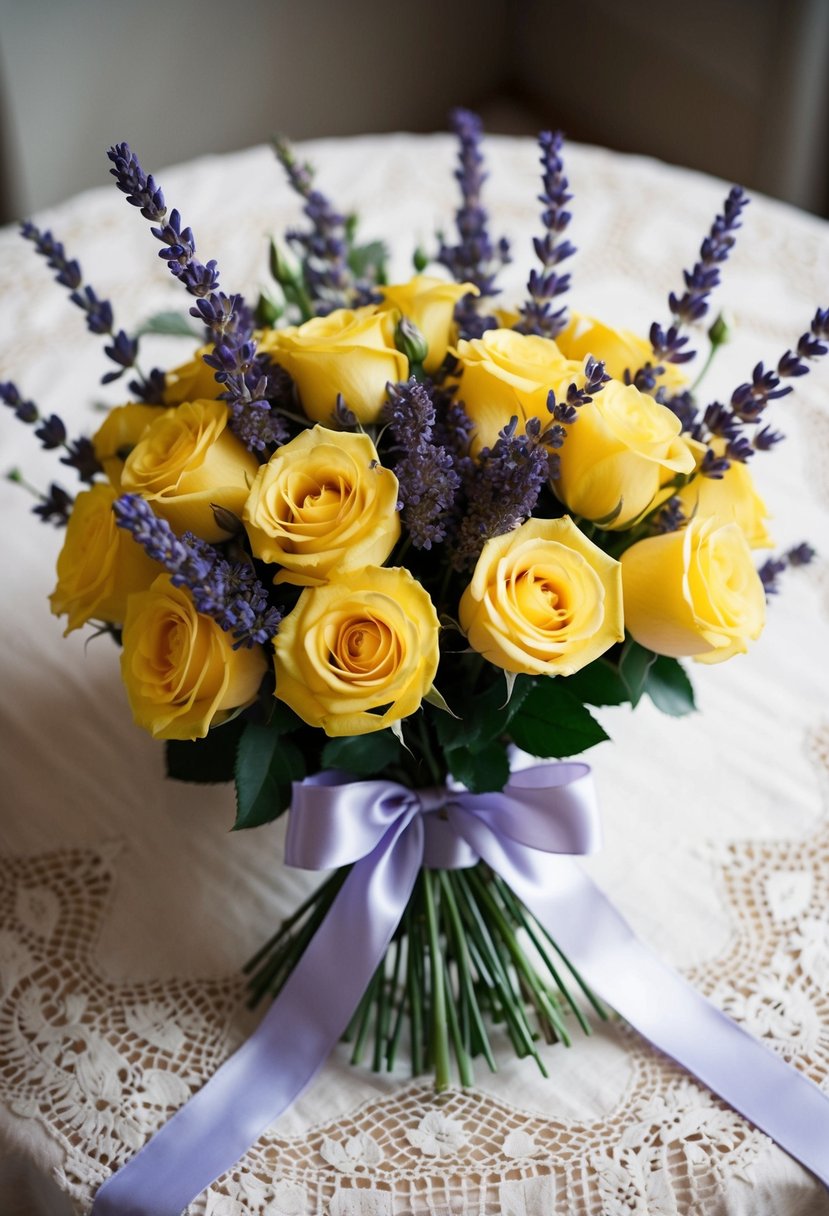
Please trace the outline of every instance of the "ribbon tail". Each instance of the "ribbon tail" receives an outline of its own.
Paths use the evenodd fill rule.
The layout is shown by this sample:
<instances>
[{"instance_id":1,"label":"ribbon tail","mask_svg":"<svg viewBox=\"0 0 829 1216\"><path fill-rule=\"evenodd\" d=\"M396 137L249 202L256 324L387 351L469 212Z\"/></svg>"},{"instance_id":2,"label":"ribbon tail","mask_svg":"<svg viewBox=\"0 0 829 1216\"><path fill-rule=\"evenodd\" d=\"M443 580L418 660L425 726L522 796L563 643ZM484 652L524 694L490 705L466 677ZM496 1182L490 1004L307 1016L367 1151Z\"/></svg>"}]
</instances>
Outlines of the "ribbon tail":
<instances>
[{"instance_id":1,"label":"ribbon tail","mask_svg":"<svg viewBox=\"0 0 829 1216\"><path fill-rule=\"evenodd\" d=\"M239 1159L264 1131L299 1095L337 1044L384 954L411 894L423 855L423 828L421 819L399 823L368 856L356 863L295 969L253 1035L123 1168L99 1189L90 1216L178 1216L195 1197Z\"/></svg>"},{"instance_id":2,"label":"ribbon tail","mask_svg":"<svg viewBox=\"0 0 829 1216\"><path fill-rule=\"evenodd\" d=\"M541 854L496 836L465 814L462 832L482 858L504 879L571 960L591 987L646 1039L686 1069L829 1186L829 1098L816 1085L708 1001L646 946L578 863L566 857Z\"/></svg>"}]
</instances>

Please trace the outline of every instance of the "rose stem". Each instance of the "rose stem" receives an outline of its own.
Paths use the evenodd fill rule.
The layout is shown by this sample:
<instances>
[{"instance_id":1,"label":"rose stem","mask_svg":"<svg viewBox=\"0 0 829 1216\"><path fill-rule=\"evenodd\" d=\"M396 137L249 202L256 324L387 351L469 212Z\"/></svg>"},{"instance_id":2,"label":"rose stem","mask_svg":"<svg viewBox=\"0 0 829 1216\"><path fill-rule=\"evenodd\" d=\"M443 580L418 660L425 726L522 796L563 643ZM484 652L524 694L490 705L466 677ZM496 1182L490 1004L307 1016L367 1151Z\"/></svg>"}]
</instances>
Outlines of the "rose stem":
<instances>
[{"instance_id":1,"label":"rose stem","mask_svg":"<svg viewBox=\"0 0 829 1216\"><path fill-rule=\"evenodd\" d=\"M514 918L523 926L557 986L569 1005L584 1033L588 1035L592 1033L590 1025L581 1009L570 992L565 980L556 967L543 941L532 920L527 914L526 910L504 881L497 874L493 880L497 890Z\"/></svg>"},{"instance_id":2,"label":"rose stem","mask_svg":"<svg viewBox=\"0 0 829 1216\"><path fill-rule=\"evenodd\" d=\"M423 873L426 918L430 961L431 997L431 1038L436 1090L441 1093L449 1087L451 1079L447 1025L446 995L444 985L443 958L440 947L433 872L424 868Z\"/></svg>"},{"instance_id":3,"label":"rose stem","mask_svg":"<svg viewBox=\"0 0 829 1216\"><path fill-rule=\"evenodd\" d=\"M465 1003L472 1019L472 1028L476 1033L476 1039L491 1071L497 1071L478 1002L471 970L469 948L463 928L452 881L452 875L441 870L440 877L443 900L452 934L461 986L466 995Z\"/></svg>"},{"instance_id":4,"label":"rose stem","mask_svg":"<svg viewBox=\"0 0 829 1216\"><path fill-rule=\"evenodd\" d=\"M479 896L510 955L517 974L524 978L533 994L533 1002L546 1017L555 1028L563 1043L568 1046L572 1043L569 1033L558 1012L551 1004L537 974L519 943L506 915L486 883L474 870L469 877L476 887Z\"/></svg>"}]
</instances>

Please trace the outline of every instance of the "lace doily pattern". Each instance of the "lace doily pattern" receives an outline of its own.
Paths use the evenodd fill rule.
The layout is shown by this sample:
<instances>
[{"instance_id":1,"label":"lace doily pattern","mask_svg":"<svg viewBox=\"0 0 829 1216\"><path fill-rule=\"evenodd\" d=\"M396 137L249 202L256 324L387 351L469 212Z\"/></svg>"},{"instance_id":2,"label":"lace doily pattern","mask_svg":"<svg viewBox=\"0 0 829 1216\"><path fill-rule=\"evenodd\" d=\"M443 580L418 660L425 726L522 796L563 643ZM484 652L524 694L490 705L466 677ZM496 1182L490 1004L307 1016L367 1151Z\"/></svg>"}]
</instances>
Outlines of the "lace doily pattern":
<instances>
[{"instance_id":1,"label":"lace doily pattern","mask_svg":"<svg viewBox=\"0 0 829 1216\"><path fill-rule=\"evenodd\" d=\"M475 1091L454 1090L436 1099L429 1084L414 1083L343 1118L323 1123L295 1138L265 1135L240 1163L190 1206L191 1216L443 1216L447 1213L503 1213L507 1216L631 1216L702 1212L738 1178L750 1183L752 1165L769 1144L764 1136L618 1023L598 1031L624 1046L631 1065L630 1080L612 1112L594 1120L551 1119ZM3 863L0 908L0 1094L17 1115L41 1120L66 1152L61 1184L85 1212L99 1183L133 1153L212 1073L231 1048L224 1032L240 999L239 980L113 985L95 969L96 933L110 896L112 859L104 853L76 850ZM829 827L802 842L738 842L719 849L719 881L733 914L734 938L725 954L688 974L691 981L740 1022L824 1088L829 1088ZM810 751L829 792L829 726L814 733Z\"/></svg>"},{"instance_id":2,"label":"lace doily pattern","mask_svg":"<svg viewBox=\"0 0 829 1216\"><path fill-rule=\"evenodd\" d=\"M194 983L180 980L123 985L112 984L96 969L95 948L112 889L112 859L110 853L77 849L45 854L31 859L0 859L0 1096L15 1115L40 1121L61 1144L65 1162L59 1182L84 1207L102 1181L141 1147L151 1129L161 1124L198 1089L229 1052L228 1028L239 1001L242 985L237 977Z\"/></svg>"},{"instance_id":3,"label":"lace doily pattern","mask_svg":"<svg viewBox=\"0 0 829 1216\"><path fill-rule=\"evenodd\" d=\"M506 1216L632 1216L669 1216L708 1212L737 1181L752 1185L752 1164L771 1146L767 1138L624 1026L601 1029L624 1045L633 1071L624 1093L610 1114L592 1121L557 1120L520 1110L476 1091L454 1091L437 1100L428 1087L413 1085L381 1103L369 1105L346 1120L320 1126L297 1140L264 1137L235 1170L216 1182L191 1209L192 1216L236 1216L240 1211L265 1216L327 1212L343 1216L443 1216L447 1213L502 1213ZM825 1089L829 1087L829 825L826 819L816 833L803 841L734 842L711 853L732 918L733 938L727 950L711 962L687 972L689 980L746 1028ZM809 744L829 808L829 728L816 730Z\"/></svg>"}]
</instances>

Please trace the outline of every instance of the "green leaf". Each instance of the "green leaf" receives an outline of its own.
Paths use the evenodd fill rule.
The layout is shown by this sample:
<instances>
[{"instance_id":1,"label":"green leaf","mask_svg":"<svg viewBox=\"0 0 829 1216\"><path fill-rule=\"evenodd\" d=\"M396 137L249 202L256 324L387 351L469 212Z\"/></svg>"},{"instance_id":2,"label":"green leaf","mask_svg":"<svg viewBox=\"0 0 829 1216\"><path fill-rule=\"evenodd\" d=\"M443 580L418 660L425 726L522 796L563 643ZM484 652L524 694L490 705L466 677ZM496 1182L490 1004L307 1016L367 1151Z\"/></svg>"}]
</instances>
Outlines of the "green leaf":
<instances>
[{"instance_id":1,"label":"green leaf","mask_svg":"<svg viewBox=\"0 0 829 1216\"><path fill-rule=\"evenodd\" d=\"M218 783L233 781L236 753L246 723L238 718L222 726L212 728L205 738L191 741L167 740L165 748L166 772L168 777L177 780L198 783Z\"/></svg>"},{"instance_id":2,"label":"green leaf","mask_svg":"<svg viewBox=\"0 0 829 1216\"><path fill-rule=\"evenodd\" d=\"M504 743L491 743L480 751L462 747L447 750L445 754L446 762L452 775L474 793L500 791L508 781L510 773L509 759Z\"/></svg>"},{"instance_id":3,"label":"green leaf","mask_svg":"<svg viewBox=\"0 0 829 1216\"><path fill-rule=\"evenodd\" d=\"M606 706L623 704L630 699L630 693L622 678L618 667L604 659L599 659L573 675L566 678L566 687L582 702L596 706Z\"/></svg>"},{"instance_id":4,"label":"green leaf","mask_svg":"<svg viewBox=\"0 0 829 1216\"><path fill-rule=\"evenodd\" d=\"M322 763L325 768L339 768L356 775L367 776L378 774L388 765L399 761L402 753L402 746L391 730L383 730L356 736L350 736L329 739L322 751Z\"/></svg>"},{"instance_id":5,"label":"green leaf","mask_svg":"<svg viewBox=\"0 0 829 1216\"><path fill-rule=\"evenodd\" d=\"M384 243L380 241L374 241L363 245L352 247L349 251L347 260L352 273L358 278L365 277L368 271L377 270L381 282L383 280L388 251Z\"/></svg>"},{"instance_id":6,"label":"green leaf","mask_svg":"<svg viewBox=\"0 0 829 1216\"><path fill-rule=\"evenodd\" d=\"M279 816L289 806L291 795L291 782L305 777L305 763L299 747L271 726L248 724L239 742L235 770L237 809L233 830L246 829L269 822Z\"/></svg>"},{"instance_id":7,"label":"green leaf","mask_svg":"<svg viewBox=\"0 0 829 1216\"><path fill-rule=\"evenodd\" d=\"M535 756L559 758L575 755L608 738L607 734L582 703L566 686L562 680L554 677L547 677L538 682L526 697L521 708L512 721L510 731L513 741L517 746Z\"/></svg>"},{"instance_id":8,"label":"green leaf","mask_svg":"<svg viewBox=\"0 0 829 1216\"><path fill-rule=\"evenodd\" d=\"M456 717L442 714L435 716L434 725L443 749L462 747L480 749L490 741L506 731L513 716L517 713L533 685L532 679L520 675L515 682L510 695L507 682L499 678L483 693L467 697L461 707L463 717Z\"/></svg>"},{"instance_id":9,"label":"green leaf","mask_svg":"<svg viewBox=\"0 0 829 1216\"><path fill-rule=\"evenodd\" d=\"M255 311L255 318L258 326L272 328L283 314L284 310L280 303L264 292L260 292Z\"/></svg>"},{"instance_id":10,"label":"green leaf","mask_svg":"<svg viewBox=\"0 0 829 1216\"><path fill-rule=\"evenodd\" d=\"M628 637L623 645L619 665L619 671L622 679L628 691L632 707L636 706L644 692L649 670L657 657L654 653L635 642L632 638Z\"/></svg>"},{"instance_id":11,"label":"green leaf","mask_svg":"<svg viewBox=\"0 0 829 1216\"><path fill-rule=\"evenodd\" d=\"M676 659L658 655L649 669L645 686L645 691L659 710L671 716L682 716L696 710L693 686L681 664Z\"/></svg>"},{"instance_id":12,"label":"green leaf","mask_svg":"<svg viewBox=\"0 0 829 1216\"><path fill-rule=\"evenodd\" d=\"M173 311L163 311L152 316L142 323L136 332L136 337L152 334L193 337L198 339L201 335L199 330L192 323L186 315Z\"/></svg>"}]
</instances>

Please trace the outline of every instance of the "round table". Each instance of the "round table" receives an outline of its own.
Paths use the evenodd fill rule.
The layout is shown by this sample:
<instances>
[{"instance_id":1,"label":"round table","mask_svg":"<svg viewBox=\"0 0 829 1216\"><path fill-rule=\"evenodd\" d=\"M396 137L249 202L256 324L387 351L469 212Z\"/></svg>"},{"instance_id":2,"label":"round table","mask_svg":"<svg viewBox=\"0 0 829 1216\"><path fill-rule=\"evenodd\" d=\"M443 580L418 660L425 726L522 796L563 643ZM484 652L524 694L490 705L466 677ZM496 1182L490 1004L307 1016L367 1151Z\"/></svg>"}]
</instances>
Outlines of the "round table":
<instances>
[{"instance_id":1,"label":"round table","mask_svg":"<svg viewBox=\"0 0 829 1216\"><path fill-rule=\"evenodd\" d=\"M47 604L61 534L37 521L21 487L1 482L2 531L0 915L0 1152L16 1150L85 1213L99 1184L192 1094L252 1029L238 968L314 880L281 867L282 824L231 835L233 791L164 781L163 749L131 724L111 641L80 631L65 639ZM700 712L684 720L663 717L651 705L598 712L612 739L590 753L604 812L606 847L588 868L644 939L723 1009L829 1090L829 719L825 692L829 655L829 367L822 366L770 411L788 441L753 462L780 549L806 538L825 552L811 566L791 572L769 610L765 634L746 657L693 671ZM829 1198L809 1174L696 1082L617 1021L565 1047L543 1048L549 1080L501 1046L494 1076L479 1063L476 1088L435 1097L426 1081L350 1067L345 1046L238 1165L191 1205L192 1216L401 1216L455 1212L520 1216L698 1213L829 1213ZM651 161L575 145L565 151L573 192L573 307L645 334L652 319L667 320L667 291L676 290L728 188L721 182ZM761 357L771 364L804 331L829 282L829 225L759 197L753 201L713 305L728 310L734 333L709 374L710 400L730 393ZM0 375L79 432L97 427L96 402L124 401L124 387L95 388L107 365L100 346L25 242L8 229L0 234ZM318 167L318 185L344 210L359 209L362 235L393 241L392 275L407 278L415 244L434 249L435 228L448 229L457 206L450 138L398 136L316 142L301 149ZM254 295L266 281L267 237L300 220L300 210L268 148L259 148L158 173L167 199L194 229L201 258L217 258L224 288ZM127 330L162 309L185 312L191 301L158 260L148 226L111 184L36 217L60 238ZM503 275L503 302L520 301L538 225L537 150L529 139L490 139L486 196L494 234L510 236L515 259ZM3 470L15 464L40 489L54 478L74 492L73 478L5 408L0 416ZM180 338L147 339L146 361L171 366L190 357Z\"/></svg>"}]
</instances>

